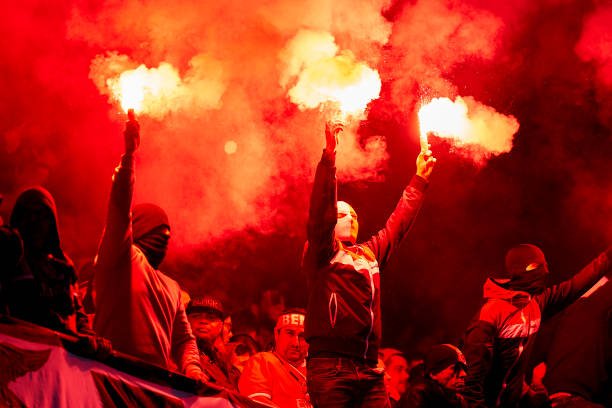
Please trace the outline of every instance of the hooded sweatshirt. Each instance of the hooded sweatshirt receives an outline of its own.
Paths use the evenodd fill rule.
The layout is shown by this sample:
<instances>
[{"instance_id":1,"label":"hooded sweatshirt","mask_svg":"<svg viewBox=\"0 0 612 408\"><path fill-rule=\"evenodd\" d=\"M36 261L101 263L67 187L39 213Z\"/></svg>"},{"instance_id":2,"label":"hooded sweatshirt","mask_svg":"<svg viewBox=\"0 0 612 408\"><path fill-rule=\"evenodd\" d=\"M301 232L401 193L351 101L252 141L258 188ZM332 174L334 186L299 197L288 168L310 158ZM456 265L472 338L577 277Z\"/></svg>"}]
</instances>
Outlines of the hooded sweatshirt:
<instances>
[{"instance_id":1,"label":"hooded sweatshirt","mask_svg":"<svg viewBox=\"0 0 612 408\"><path fill-rule=\"evenodd\" d=\"M200 367L197 346L186 315L178 283L153 267L143 252L134 241L132 216L130 211L133 193L134 173L134 156L128 153L122 157L121 165L116 169L111 189L106 225L98 252L94 282L96 293L96 311L94 326L99 335L111 340L114 349L137 357L173 371L177 366L183 373L191 363ZM142 215L146 221L136 223L139 241L161 226L167 226L167 219L161 216L158 210L145 211L137 211L138 216Z\"/></svg>"},{"instance_id":2,"label":"hooded sweatshirt","mask_svg":"<svg viewBox=\"0 0 612 408\"><path fill-rule=\"evenodd\" d=\"M532 344L542 322L571 304L592 286L610 269L612 253L610 248L596 258L572 278L561 283L545 289L538 294L532 295L526 292L503 287L490 278L484 283L484 297L485 303L466 331L464 342L464 352L468 365L464 394L471 406L481 407L488 406L516 407L524 391L525 367Z\"/></svg>"},{"instance_id":3,"label":"hooded sweatshirt","mask_svg":"<svg viewBox=\"0 0 612 408\"><path fill-rule=\"evenodd\" d=\"M61 249L57 220L56 205L50 193L41 186L25 190L18 198L11 214L10 225L19 232L23 242L24 254L14 271L10 272L6 286L6 294L9 311L12 316L56 330L74 333L78 331L87 333L91 332L87 317L83 310L76 285L77 275L73 264ZM40 236L42 241L35 245L33 244L34 236Z\"/></svg>"},{"instance_id":4,"label":"hooded sweatshirt","mask_svg":"<svg viewBox=\"0 0 612 408\"><path fill-rule=\"evenodd\" d=\"M304 266L308 273L309 295L305 324L305 337L309 344L309 356L314 357L346 356L366 361L376 366L381 336L380 289L379 273L412 225L423 200L423 193L428 183L416 175L405 189L394 211L388 219L384 228L366 242L353 245L341 242L335 238L334 231L338 217L335 154L324 153L316 171L311 199L308 226L308 240L304 260Z\"/></svg>"}]
</instances>

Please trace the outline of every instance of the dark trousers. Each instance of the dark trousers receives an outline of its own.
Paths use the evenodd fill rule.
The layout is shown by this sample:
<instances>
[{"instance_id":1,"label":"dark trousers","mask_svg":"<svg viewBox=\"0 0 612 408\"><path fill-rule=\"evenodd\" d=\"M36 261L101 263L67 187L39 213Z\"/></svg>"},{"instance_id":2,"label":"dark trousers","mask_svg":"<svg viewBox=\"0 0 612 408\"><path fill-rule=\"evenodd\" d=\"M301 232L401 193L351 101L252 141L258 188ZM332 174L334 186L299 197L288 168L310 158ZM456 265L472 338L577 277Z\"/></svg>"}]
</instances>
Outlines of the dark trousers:
<instances>
[{"instance_id":1,"label":"dark trousers","mask_svg":"<svg viewBox=\"0 0 612 408\"><path fill-rule=\"evenodd\" d=\"M384 372L362 362L347 358L320 358L316 357L307 359L307 380L308 390L312 404L316 408L338 408L342 407L381 408L391 408L384 383Z\"/></svg>"}]
</instances>

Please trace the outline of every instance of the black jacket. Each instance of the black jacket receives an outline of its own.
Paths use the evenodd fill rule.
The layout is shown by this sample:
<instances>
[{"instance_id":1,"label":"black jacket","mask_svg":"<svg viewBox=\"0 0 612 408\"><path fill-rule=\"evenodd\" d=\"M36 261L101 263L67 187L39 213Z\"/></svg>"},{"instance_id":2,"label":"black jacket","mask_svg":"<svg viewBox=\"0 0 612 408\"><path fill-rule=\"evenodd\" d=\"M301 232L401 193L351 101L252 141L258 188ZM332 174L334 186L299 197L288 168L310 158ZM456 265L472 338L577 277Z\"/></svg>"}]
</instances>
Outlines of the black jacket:
<instances>
[{"instance_id":1,"label":"black jacket","mask_svg":"<svg viewBox=\"0 0 612 408\"><path fill-rule=\"evenodd\" d=\"M414 221L422 202L426 181L416 175L405 189L396 208L387 221L386 226L364 243L355 245L348 245L335 239L334 230L337 220L337 203L335 155L324 153L317 169L311 198L308 225L308 239L304 262L308 274L309 294L305 326L305 335L310 347L309 352L310 357L342 355L363 359L376 364L381 334L380 291L379 269L385 266L390 255L400 242Z\"/></svg>"}]
</instances>

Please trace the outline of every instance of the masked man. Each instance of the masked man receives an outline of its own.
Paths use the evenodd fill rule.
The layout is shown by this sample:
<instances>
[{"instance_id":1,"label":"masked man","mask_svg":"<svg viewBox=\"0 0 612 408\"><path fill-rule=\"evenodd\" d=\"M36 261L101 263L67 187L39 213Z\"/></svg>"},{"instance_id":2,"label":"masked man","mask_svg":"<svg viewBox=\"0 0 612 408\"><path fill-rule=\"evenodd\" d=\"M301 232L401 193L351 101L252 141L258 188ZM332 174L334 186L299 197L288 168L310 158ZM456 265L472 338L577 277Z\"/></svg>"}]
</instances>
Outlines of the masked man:
<instances>
[{"instance_id":1,"label":"masked man","mask_svg":"<svg viewBox=\"0 0 612 408\"><path fill-rule=\"evenodd\" d=\"M609 270L612 253L612 247L596 258L572 278L557 285L546 287L546 279L549 272L546 259L541 249L531 244L520 244L510 249L506 254L504 270L492 274L484 284L484 293L485 303L466 331L464 350L469 367L465 383L464 394L471 406L484 407L517 407L522 398L528 399L533 393L525 383L525 371L534 340L542 322L571 304L592 286Z\"/></svg>"},{"instance_id":2,"label":"masked man","mask_svg":"<svg viewBox=\"0 0 612 408\"><path fill-rule=\"evenodd\" d=\"M125 142L125 152L113 178L105 228L98 251L94 281L96 297L95 331L101 336L110 340L114 349L140 358L150 363L172 370L178 367L179 371L195 379L202 379L203 375L200 366L197 345L189 324L181 298L181 291L178 283L157 269L165 257L170 236L169 222L165 212L158 206L151 204L141 204L131 209L134 180L134 157L140 140L138 123L132 118L127 124L124 134Z\"/></svg>"},{"instance_id":3,"label":"masked man","mask_svg":"<svg viewBox=\"0 0 612 408\"><path fill-rule=\"evenodd\" d=\"M382 369L377 367L381 335L380 290L379 271L384 269L390 256L400 243L414 221L423 200L423 193L428 183L435 161L429 150L421 151L417 159L417 172L403 192L398 204L386 223L385 227L364 243L357 244L358 221L356 211L346 203L337 201L335 154L338 133L342 130L342 125L328 123L326 127L326 146L317 168L311 197L307 233L308 240L304 258L304 266L308 273L309 293L305 331L306 338L309 344L308 375L308 390L314 406L321 407L383 407L389 405Z\"/></svg>"}]
</instances>

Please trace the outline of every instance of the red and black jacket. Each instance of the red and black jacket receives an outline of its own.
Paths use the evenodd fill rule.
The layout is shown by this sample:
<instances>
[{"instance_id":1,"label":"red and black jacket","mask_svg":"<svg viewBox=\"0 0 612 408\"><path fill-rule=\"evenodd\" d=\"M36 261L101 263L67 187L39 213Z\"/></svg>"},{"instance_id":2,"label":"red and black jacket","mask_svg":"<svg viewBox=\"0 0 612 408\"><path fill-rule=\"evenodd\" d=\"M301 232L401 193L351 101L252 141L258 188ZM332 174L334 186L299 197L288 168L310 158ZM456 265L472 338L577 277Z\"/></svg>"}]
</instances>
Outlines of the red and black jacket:
<instances>
[{"instance_id":1,"label":"red and black jacket","mask_svg":"<svg viewBox=\"0 0 612 408\"><path fill-rule=\"evenodd\" d=\"M311 199L307 233L308 241L304 259L304 266L308 272L309 294L305 326L305 335L309 345L309 357L343 355L376 363L381 334L380 293L379 270L385 266L390 255L399 244L413 223L423 200L423 193L427 184L425 180L417 176L413 177L383 229L362 244L350 245L335 239L334 231L337 220L337 190L335 160L334 153L324 153L316 171Z\"/></svg>"},{"instance_id":2,"label":"red and black jacket","mask_svg":"<svg viewBox=\"0 0 612 408\"><path fill-rule=\"evenodd\" d=\"M524 380L526 366L533 342L542 322L546 320L572 303L597 282L610 268L612 255L609 249L596 258L572 278L561 283L545 289L542 293L532 296L525 292L515 291L503 288L489 278L484 285L484 293L485 303L466 331L464 342L464 352L468 365L464 394L470 405L478 407L492 406L516 407L525 389Z\"/></svg>"}]
</instances>

